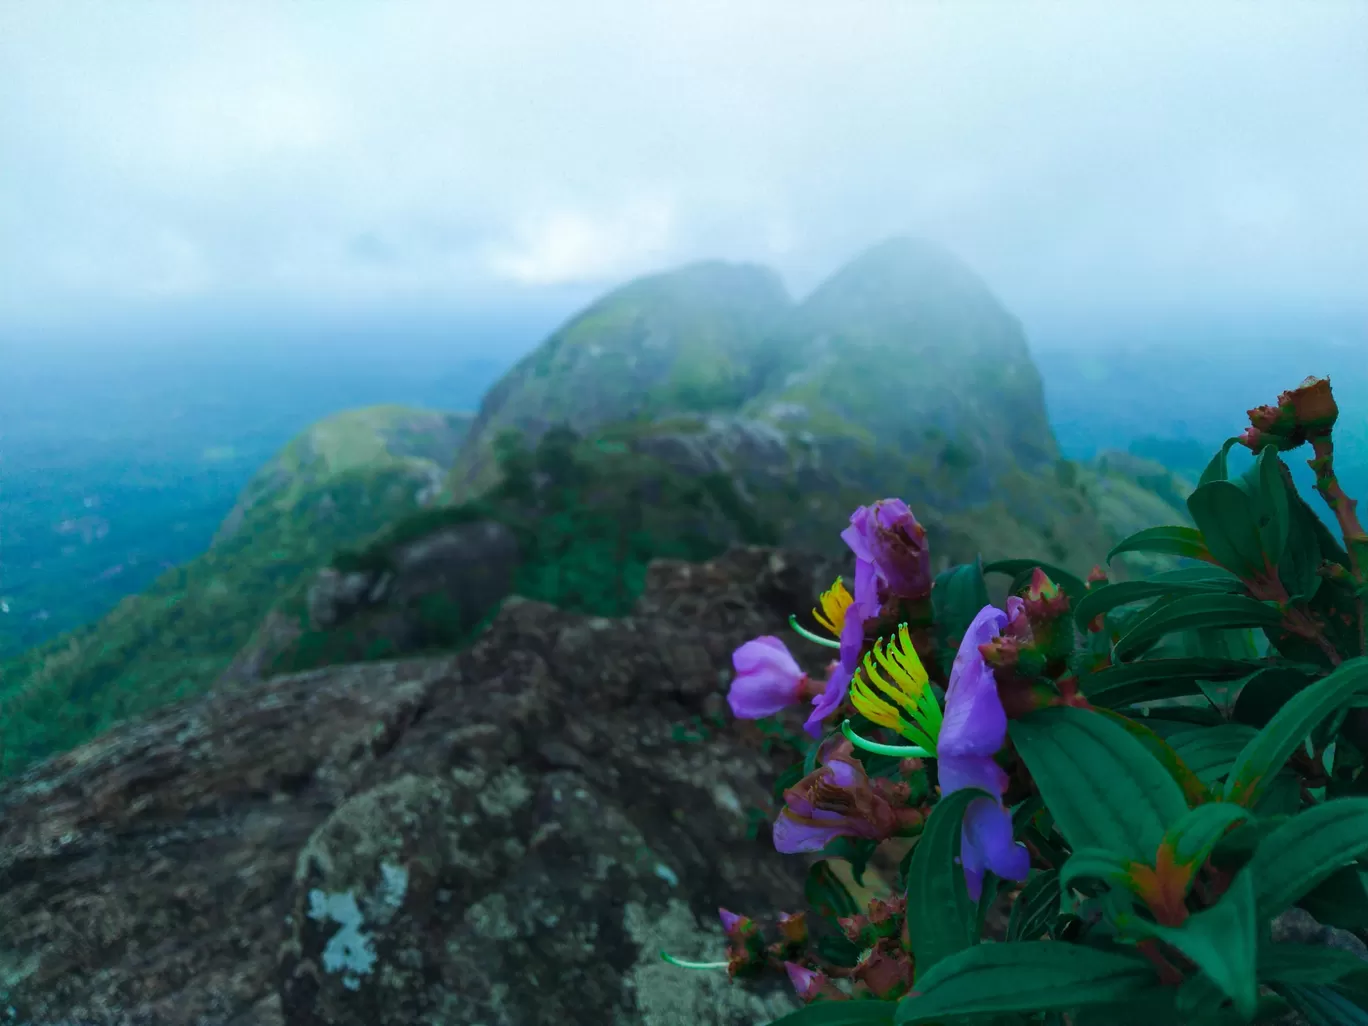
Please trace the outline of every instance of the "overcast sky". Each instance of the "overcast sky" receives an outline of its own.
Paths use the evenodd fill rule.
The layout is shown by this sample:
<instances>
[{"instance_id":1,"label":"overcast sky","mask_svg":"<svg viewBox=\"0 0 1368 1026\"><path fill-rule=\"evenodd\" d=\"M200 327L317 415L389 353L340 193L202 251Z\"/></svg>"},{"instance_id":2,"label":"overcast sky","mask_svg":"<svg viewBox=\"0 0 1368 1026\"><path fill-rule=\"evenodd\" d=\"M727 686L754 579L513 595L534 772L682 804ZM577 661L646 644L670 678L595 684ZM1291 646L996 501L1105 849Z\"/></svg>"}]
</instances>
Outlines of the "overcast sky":
<instances>
[{"instance_id":1,"label":"overcast sky","mask_svg":"<svg viewBox=\"0 0 1368 1026\"><path fill-rule=\"evenodd\" d=\"M594 292L640 273L706 257L767 262L800 294L860 248L895 232L921 233L957 250L1037 333L1196 309L1220 315L1332 318L1368 308L1368 2L1033 3L684 0L405 3L7 0L0 8L0 337L32 346L93 332L121 317L188 318L229 310L269 329L272 319L357 312L403 317L572 307Z\"/></svg>"}]
</instances>

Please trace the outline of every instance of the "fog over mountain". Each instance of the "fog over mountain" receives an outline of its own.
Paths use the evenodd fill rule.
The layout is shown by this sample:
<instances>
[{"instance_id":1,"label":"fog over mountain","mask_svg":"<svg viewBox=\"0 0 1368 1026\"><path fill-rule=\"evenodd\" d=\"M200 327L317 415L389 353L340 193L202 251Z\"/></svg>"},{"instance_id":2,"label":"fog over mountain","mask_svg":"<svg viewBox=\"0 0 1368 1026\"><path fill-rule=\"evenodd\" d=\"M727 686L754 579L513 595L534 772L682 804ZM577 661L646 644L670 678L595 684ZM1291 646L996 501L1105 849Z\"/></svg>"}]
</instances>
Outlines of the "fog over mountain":
<instances>
[{"instance_id":1,"label":"fog over mountain","mask_svg":"<svg viewBox=\"0 0 1368 1026\"><path fill-rule=\"evenodd\" d=\"M530 349L545 332L607 286L696 259L755 260L776 268L799 295L872 240L907 231L945 244L990 280L1039 345L1098 345L1114 334L1154 335L1175 322L1258 328L1274 320L1319 337L1362 328L1368 243L1368 7L1358 3L939 4L627 3L458 5L102 4L55 0L0 9L0 151L24 156L0 164L0 337L16 347L237 344L256 339L299 345L322 323L464 322L545 308L536 329L496 338L451 331L450 346Z\"/></svg>"}]
</instances>

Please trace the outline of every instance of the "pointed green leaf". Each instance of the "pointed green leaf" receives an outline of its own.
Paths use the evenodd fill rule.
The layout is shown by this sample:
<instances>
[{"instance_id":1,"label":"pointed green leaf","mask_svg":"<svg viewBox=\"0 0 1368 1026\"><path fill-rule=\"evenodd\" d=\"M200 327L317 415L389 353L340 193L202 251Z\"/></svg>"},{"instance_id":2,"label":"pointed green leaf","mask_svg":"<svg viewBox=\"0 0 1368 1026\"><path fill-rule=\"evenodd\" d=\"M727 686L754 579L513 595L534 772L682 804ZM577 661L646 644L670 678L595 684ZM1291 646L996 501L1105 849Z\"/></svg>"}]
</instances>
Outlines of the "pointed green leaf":
<instances>
[{"instance_id":1,"label":"pointed green leaf","mask_svg":"<svg viewBox=\"0 0 1368 1026\"><path fill-rule=\"evenodd\" d=\"M1328 676L1297 693L1242 750L1227 780L1225 795L1227 799L1252 806L1274 775L1320 722L1346 704L1357 694L1368 688L1368 658L1361 657L1344 663Z\"/></svg>"},{"instance_id":2,"label":"pointed green leaf","mask_svg":"<svg viewBox=\"0 0 1368 1026\"><path fill-rule=\"evenodd\" d=\"M1126 886L1134 863L1130 860L1114 852L1096 849L1076 849L1060 871L1060 887L1065 890L1071 889L1077 881L1084 879L1094 880Z\"/></svg>"},{"instance_id":3,"label":"pointed green leaf","mask_svg":"<svg viewBox=\"0 0 1368 1026\"><path fill-rule=\"evenodd\" d=\"M1216 562L1199 530L1184 526L1162 526L1142 530L1119 543L1107 554L1107 563L1111 562L1116 556L1129 552L1143 552L1175 556L1208 562Z\"/></svg>"},{"instance_id":4,"label":"pointed green leaf","mask_svg":"<svg viewBox=\"0 0 1368 1026\"><path fill-rule=\"evenodd\" d=\"M1330 552L1324 552L1321 537L1326 528L1310 507L1295 491L1288 474L1283 484L1289 501L1289 532L1287 544L1279 565L1279 577L1286 588L1292 601L1308 601L1315 596L1323 580L1318 571L1323 560L1334 561L1334 551L1339 545L1331 538Z\"/></svg>"},{"instance_id":5,"label":"pointed green leaf","mask_svg":"<svg viewBox=\"0 0 1368 1026\"><path fill-rule=\"evenodd\" d=\"M1186 803L1190 806L1206 801L1210 796L1208 788L1169 741L1145 724L1105 708L1096 708L1095 711L1114 722L1143 744L1149 752L1168 772L1181 789Z\"/></svg>"},{"instance_id":6,"label":"pointed green leaf","mask_svg":"<svg viewBox=\"0 0 1368 1026\"><path fill-rule=\"evenodd\" d=\"M1271 627L1281 622L1281 613L1273 606L1244 595L1201 594L1182 596L1133 622L1114 647L1114 657L1119 660L1137 651L1144 645L1172 632L1197 629L1225 629L1249 627Z\"/></svg>"},{"instance_id":7,"label":"pointed green leaf","mask_svg":"<svg viewBox=\"0 0 1368 1026\"><path fill-rule=\"evenodd\" d=\"M1098 712L1068 707L1049 707L1009 723L1010 735L1059 828L1072 847L1111 850L1139 861L1152 857L1167 828L1189 809L1179 785L1139 740Z\"/></svg>"},{"instance_id":8,"label":"pointed green leaf","mask_svg":"<svg viewBox=\"0 0 1368 1026\"><path fill-rule=\"evenodd\" d=\"M1330 984L1352 975L1368 973L1368 963L1356 954L1318 944L1288 943L1267 943L1259 951L1258 968L1261 981L1294 984Z\"/></svg>"},{"instance_id":9,"label":"pointed green leaf","mask_svg":"<svg viewBox=\"0 0 1368 1026\"><path fill-rule=\"evenodd\" d=\"M1212 802L1193 808L1168 831L1164 843L1173 852L1176 863L1185 866L1200 866L1208 859L1219 843L1235 825L1250 820L1251 813L1243 807L1222 802Z\"/></svg>"},{"instance_id":10,"label":"pointed green leaf","mask_svg":"<svg viewBox=\"0 0 1368 1026\"><path fill-rule=\"evenodd\" d=\"M1289 667L1269 666L1254 672L1241 683L1231 714L1232 719L1236 722L1258 728L1262 727L1299 692L1311 683L1314 678L1306 673Z\"/></svg>"},{"instance_id":11,"label":"pointed green leaf","mask_svg":"<svg viewBox=\"0 0 1368 1026\"><path fill-rule=\"evenodd\" d=\"M825 860L813 864L808 873L805 884L805 896L810 907L822 917L833 920L854 915L860 911L859 905Z\"/></svg>"},{"instance_id":12,"label":"pointed green leaf","mask_svg":"<svg viewBox=\"0 0 1368 1026\"><path fill-rule=\"evenodd\" d=\"M1238 579L1218 568L1210 568L1219 571L1220 577L1197 578L1190 581L1162 580L1152 578L1143 580L1118 582L1093 589L1075 604L1074 612L1075 623L1084 628L1096 617L1120 606L1166 595L1217 593L1236 593L1244 587ZM1206 571L1207 567L1193 569Z\"/></svg>"},{"instance_id":13,"label":"pointed green leaf","mask_svg":"<svg viewBox=\"0 0 1368 1026\"><path fill-rule=\"evenodd\" d=\"M1182 658L1178 659L1147 659L1108 667L1080 677L1080 687L1093 705L1120 708L1134 703L1201 693L1197 680L1216 681L1233 680L1248 675L1253 667L1248 662L1206 658Z\"/></svg>"},{"instance_id":14,"label":"pointed green leaf","mask_svg":"<svg viewBox=\"0 0 1368 1026\"><path fill-rule=\"evenodd\" d=\"M1334 873L1368 852L1368 798L1341 798L1312 807L1292 817L1267 834L1258 845L1248 867L1254 873L1260 917L1267 919L1277 915Z\"/></svg>"},{"instance_id":15,"label":"pointed green leaf","mask_svg":"<svg viewBox=\"0 0 1368 1026\"><path fill-rule=\"evenodd\" d=\"M1328 985L1309 985L1279 984L1276 989L1301 1016L1309 1026L1368 1026L1368 1012L1358 1003Z\"/></svg>"},{"instance_id":16,"label":"pointed green leaf","mask_svg":"<svg viewBox=\"0 0 1368 1026\"><path fill-rule=\"evenodd\" d=\"M968 895L963 868L959 863L963 821L966 810L977 799L988 797L985 792L975 789L952 792L934 806L913 852L907 878L907 913L916 965L925 970L941 959L976 943L977 910Z\"/></svg>"},{"instance_id":17,"label":"pointed green leaf","mask_svg":"<svg viewBox=\"0 0 1368 1026\"><path fill-rule=\"evenodd\" d=\"M1188 731L1170 736L1169 742L1182 760L1205 785L1209 786L1226 778L1243 749L1258 732L1244 724L1223 724L1218 726Z\"/></svg>"},{"instance_id":18,"label":"pointed green leaf","mask_svg":"<svg viewBox=\"0 0 1368 1026\"><path fill-rule=\"evenodd\" d=\"M1251 495L1263 556L1269 566L1278 566L1288 545L1290 526L1290 508L1287 488L1283 479L1284 469L1276 448L1271 446L1264 448L1257 458L1255 464L1245 476L1246 486Z\"/></svg>"},{"instance_id":19,"label":"pointed green leaf","mask_svg":"<svg viewBox=\"0 0 1368 1026\"><path fill-rule=\"evenodd\" d=\"M1231 448L1240 441L1238 437L1230 437L1222 446L1203 472L1198 482L1199 486L1214 481L1223 481L1228 480L1228 454Z\"/></svg>"},{"instance_id":20,"label":"pointed green leaf","mask_svg":"<svg viewBox=\"0 0 1368 1026\"><path fill-rule=\"evenodd\" d=\"M894 1002L868 999L845 1001L823 1001L808 1005L799 1010L772 1021L768 1026L893 1026L898 1005Z\"/></svg>"},{"instance_id":21,"label":"pointed green leaf","mask_svg":"<svg viewBox=\"0 0 1368 1026\"><path fill-rule=\"evenodd\" d=\"M1187 499L1189 511L1216 562L1245 580L1265 571L1265 562L1257 518L1250 495L1238 485L1227 480L1210 482L1197 488Z\"/></svg>"},{"instance_id":22,"label":"pointed green leaf","mask_svg":"<svg viewBox=\"0 0 1368 1026\"><path fill-rule=\"evenodd\" d=\"M1299 900L1299 905L1323 925L1352 930L1363 930L1368 927L1368 875L1364 871L1360 862L1355 863L1337 871L1310 891Z\"/></svg>"},{"instance_id":23,"label":"pointed green leaf","mask_svg":"<svg viewBox=\"0 0 1368 1026\"><path fill-rule=\"evenodd\" d=\"M1009 941L1038 940L1049 934L1060 913L1061 889L1059 874L1057 870L1045 870L1034 875L1026 885L1013 904L1008 924L1007 937Z\"/></svg>"},{"instance_id":24,"label":"pointed green leaf","mask_svg":"<svg viewBox=\"0 0 1368 1026\"><path fill-rule=\"evenodd\" d=\"M1085 582L1070 572L1053 564L1031 559L1008 559L991 562L984 566L984 574L999 573L1015 578L1028 576L1038 567L1074 601L1078 601L1088 590Z\"/></svg>"},{"instance_id":25,"label":"pointed green leaf","mask_svg":"<svg viewBox=\"0 0 1368 1026\"><path fill-rule=\"evenodd\" d=\"M1134 928L1139 932L1151 935L1178 949L1212 979L1233 1002L1246 1021L1253 1016L1258 998L1256 970L1258 943L1255 890L1250 872L1246 870L1237 874L1231 886L1215 905L1193 915L1176 927L1135 921Z\"/></svg>"},{"instance_id":26,"label":"pointed green leaf","mask_svg":"<svg viewBox=\"0 0 1368 1026\"><path fill-rule=\"evenodd\" d=\"M1066 1011L1089 1005L1123 1001L1151 990L1156 979L1152 966L1136 956L1054 941L1027 942L978 945L946 958L917 979L914 993L900 1002L895 1021L901 1026L938 1022L951 1017L1022 1012Z\"/></svg>"}]
</instances>

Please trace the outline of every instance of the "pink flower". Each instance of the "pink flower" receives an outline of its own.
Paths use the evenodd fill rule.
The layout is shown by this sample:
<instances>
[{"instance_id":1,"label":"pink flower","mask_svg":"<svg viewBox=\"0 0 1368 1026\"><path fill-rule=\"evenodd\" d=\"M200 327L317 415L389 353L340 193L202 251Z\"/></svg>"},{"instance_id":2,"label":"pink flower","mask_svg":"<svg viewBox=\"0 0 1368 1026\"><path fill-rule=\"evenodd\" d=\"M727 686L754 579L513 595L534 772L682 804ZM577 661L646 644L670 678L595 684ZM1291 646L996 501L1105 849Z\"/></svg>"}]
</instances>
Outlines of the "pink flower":
<instances>
[{"instance_id":1,"label":"pink flower","mask_svg":"<svg viewBox=\"0 0 1368 1026\"><path fill-rule=\"evenodd\" d=\"M742 644L733 654L733 663L736 673L728 694L728 702L735 716L741 719L760 719L772 715L802 700L806 676L782 641L778 637L764 636Z\"/></svg>"}]
</instances>

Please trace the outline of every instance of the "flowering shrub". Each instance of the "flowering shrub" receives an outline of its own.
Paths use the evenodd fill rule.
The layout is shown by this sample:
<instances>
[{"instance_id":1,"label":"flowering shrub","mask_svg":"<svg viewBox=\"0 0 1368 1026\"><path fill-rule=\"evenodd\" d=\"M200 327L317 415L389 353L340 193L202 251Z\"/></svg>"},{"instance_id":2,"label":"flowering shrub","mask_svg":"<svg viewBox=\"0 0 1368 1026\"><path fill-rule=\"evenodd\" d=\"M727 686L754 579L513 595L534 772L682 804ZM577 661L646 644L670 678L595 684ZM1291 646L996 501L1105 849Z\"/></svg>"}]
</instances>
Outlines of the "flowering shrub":
<instances>
[{"instance_id":1,"label":"flowering shrub","mask_svg":"<svg viewBox=\"0 0 1368 1026\"><path fill-rule=\"evenodd\" d=\"M806 677L780 638L756 638L737 649L729 703L736 717L755 719L809 703L807 755L775 787L784 803L772 830L778 851L823 853L807 878L811 913L784 914L768 932L754 919L722 909L728 961L683 967L725 967L734 978L785 972L806 1006L783 1023L1204 1024L1271 1022L1294 1010L1310 1023L1368 1023L1368 964L1347 952L1272 940L1271 922L1296 905L1336 928L1368 929L1368 889L1358 859L1368 856L1368 660L1365 656L1368 537L1335 476L1332 432L1338 414L1328 380L1311 379L1250 413L1251 427L1216 454L1187 503L1196 527L1155 527L1121 542L1108 556L1142 551L1180 557L1185 565L1140 580L1112 582L1099 566L1085 580L1033 559L955 566L932 579L926 534L902 500L887 499L856 511L842 536L856 558L852 592L838 579L812 613L821 634L791 622L798 634L834 653L825 682ZM858 904L828 860L848 862L856 883L888 848L904 849L891 896ZM1338 540L1300 496L1279 454L1309 444L1317 489L1339 524ZM1256 454L1249 471L1232 478L1226 456L1236 443ZM985 574L1012 578L1004 609L989 603Z\"/></svg>"}]
</instances>

